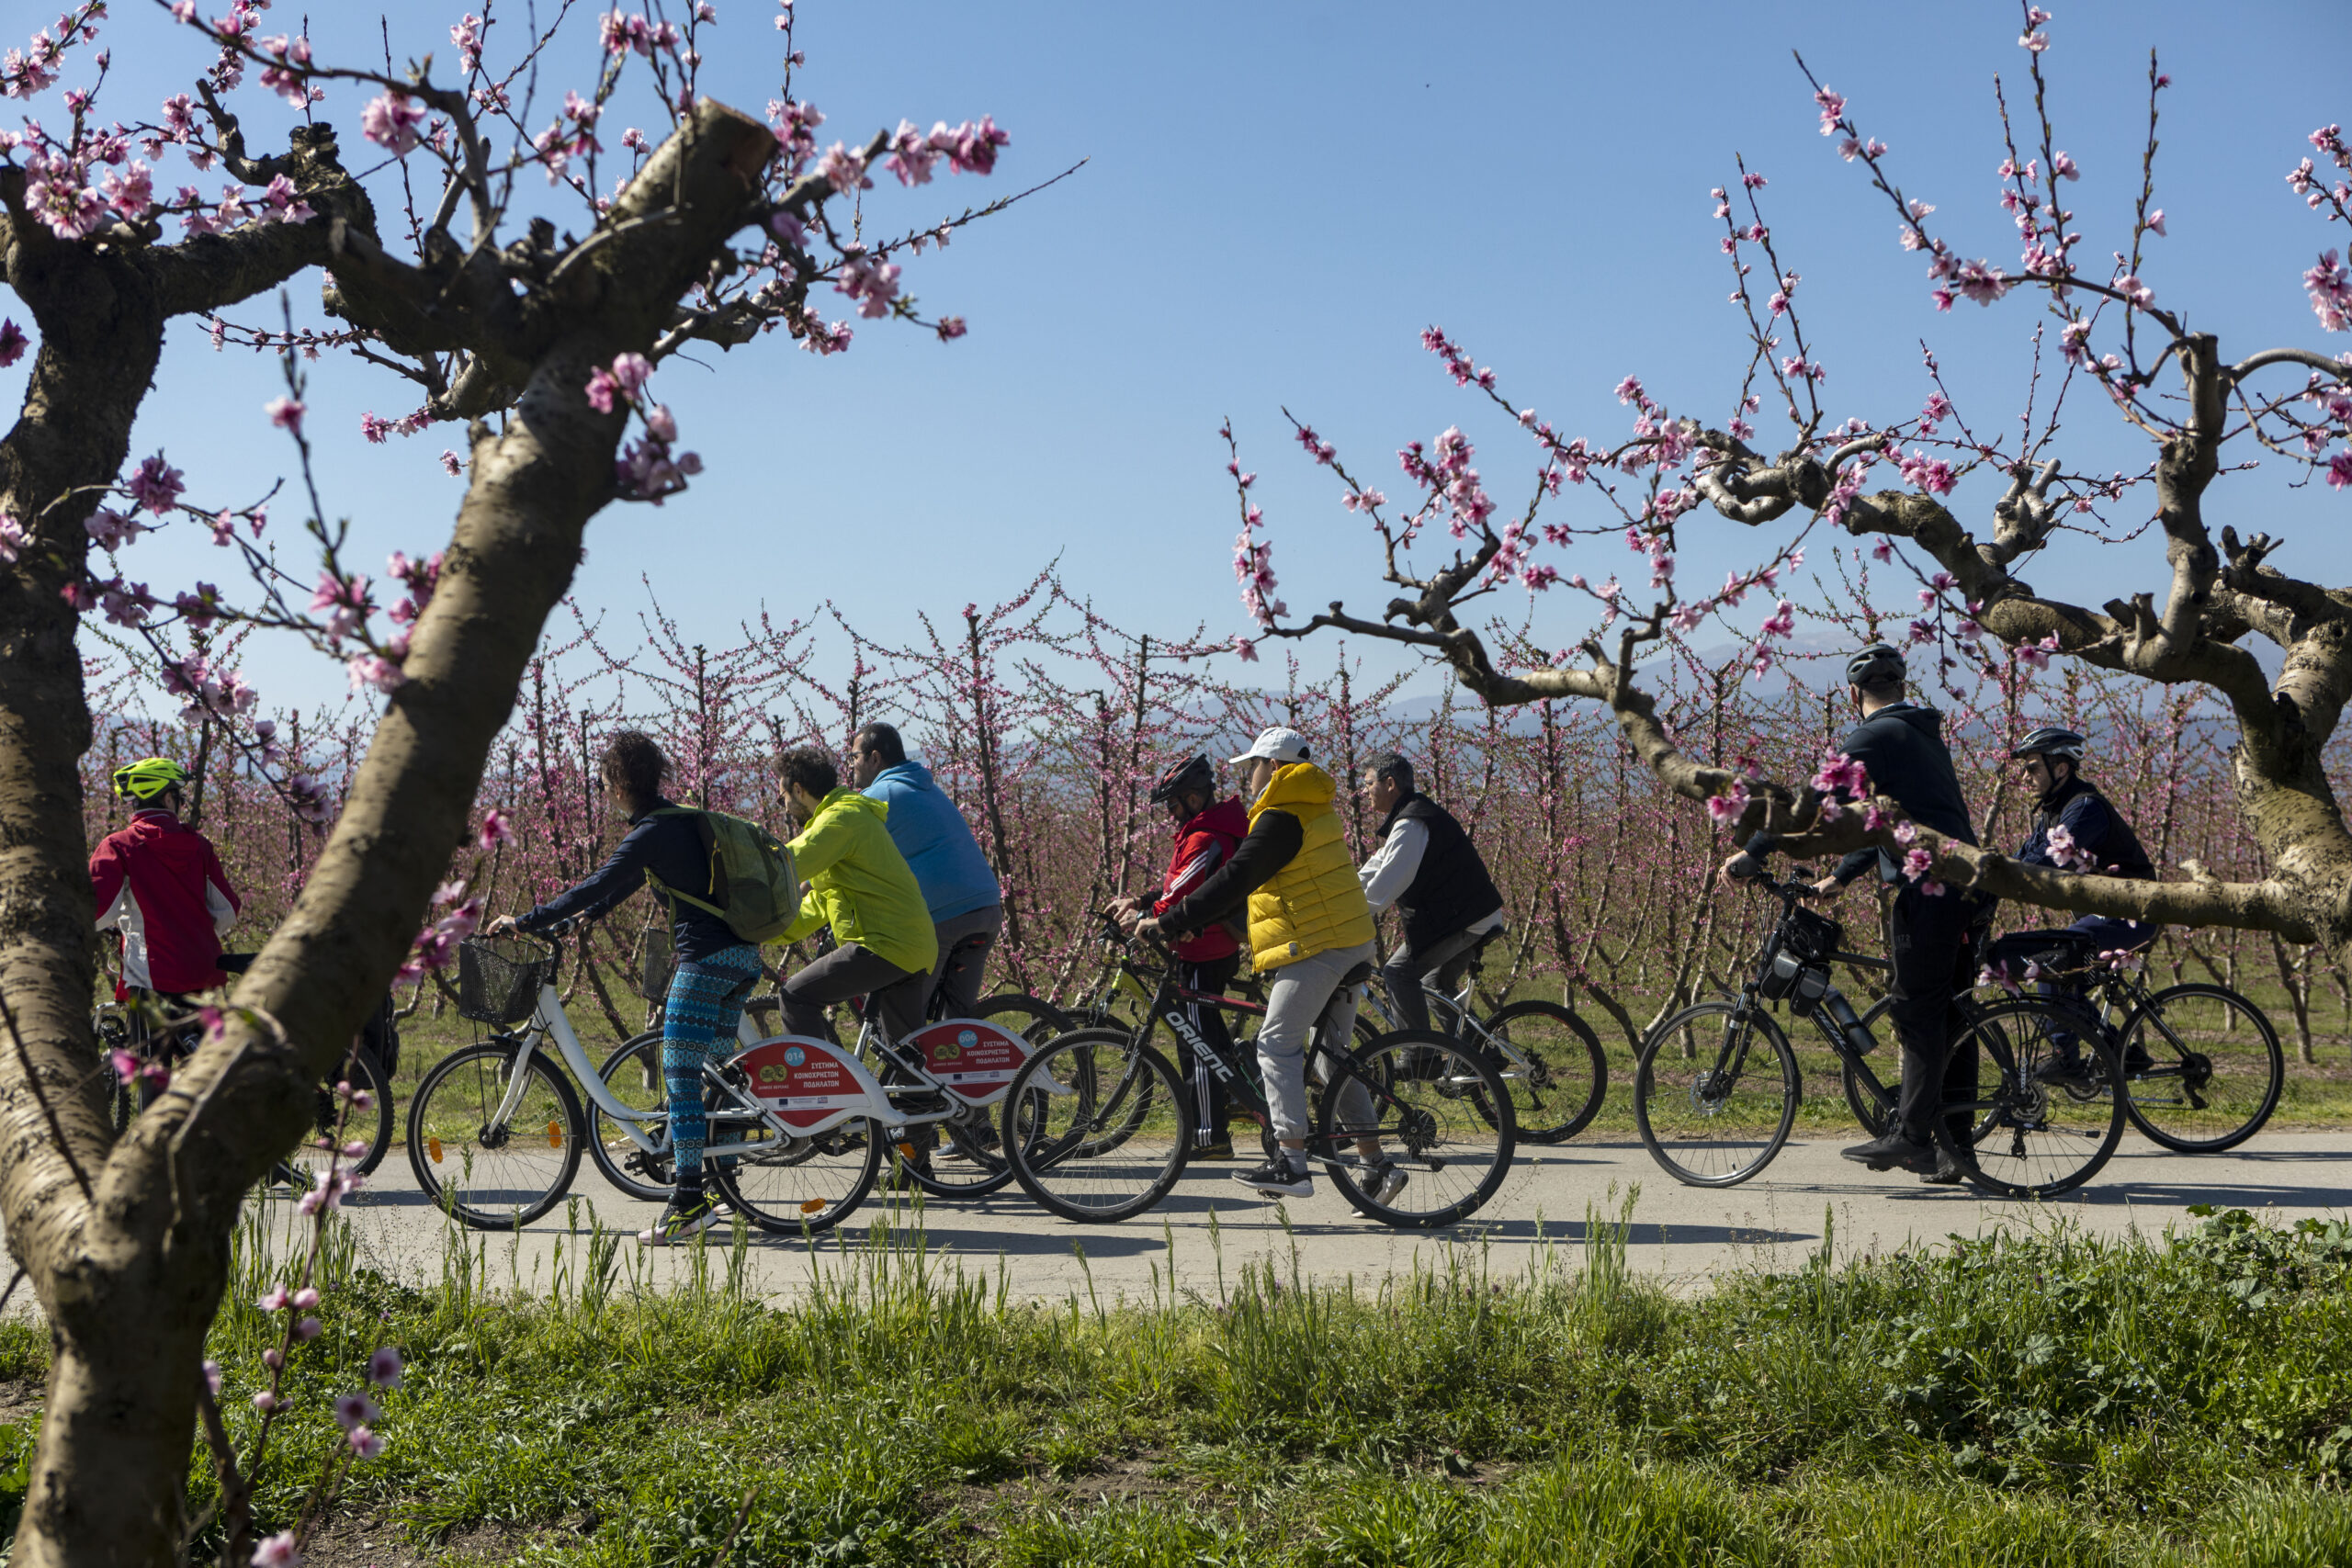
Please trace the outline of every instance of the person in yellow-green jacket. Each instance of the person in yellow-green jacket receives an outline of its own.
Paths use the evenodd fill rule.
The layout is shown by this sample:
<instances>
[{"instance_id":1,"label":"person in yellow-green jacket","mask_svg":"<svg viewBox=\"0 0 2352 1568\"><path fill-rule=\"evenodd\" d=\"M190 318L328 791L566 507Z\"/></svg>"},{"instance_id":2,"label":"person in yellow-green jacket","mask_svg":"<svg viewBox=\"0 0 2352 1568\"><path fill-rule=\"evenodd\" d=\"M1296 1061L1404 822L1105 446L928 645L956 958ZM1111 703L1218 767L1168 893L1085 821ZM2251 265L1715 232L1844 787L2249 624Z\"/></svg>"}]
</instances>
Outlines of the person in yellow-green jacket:
<instances>
[{"instance_id":1,"label":"person in yellow-green jacket","mask_svg":"<svg viewBox=\"0 0 2352 1568\"><path fill-rule=\"evenodd\" d=\"M1305 1050L1308 1031L1317 1023L1344 1051L1352 1035L1359 994L1340 979L1374 956L1374 924L1334 804L1337 787L1331 776L1310 761L1309 742L1293 728L1266 728L1234 763L1246 768L1250 830L1224 864L1188 896L1137 929L1145 934L1195 931L1247 905L1249 950L1254 971L1267 977L1267 1010L1256 1043L1278 1149L1265 1164L1233 1178L1268 1195L1307 1196L1314 1190L1304 1152L1308 1128ZM1367 1139L1359 1151L1379 1163L1371 1195L1383 1204L1395 1201L1408 1176ZM1365 1117L1371 1107L1341 1105L1343 1115Z\"/></svg>"},{"instance_id":2,"label":"person in yellow-green jacket","mask_svg":"<svg viewBox=\"0 0 2352 1568\"><path fill-rule=\"evenodd\" d=\"M925 1012L928 981L938 954L933 924L916 877L887 829L888 805L841 786L835 763L821 750L801 747L783 753L775 761L779 796L802 830L788 845L808 887L801 915L780 940L797 941L829 925L839 946L797 972L779 988L783 1027L791 1033L831 1039L825 1004L866 995L893 1043L921 1025Z\"/></svg>"}]
</instances>

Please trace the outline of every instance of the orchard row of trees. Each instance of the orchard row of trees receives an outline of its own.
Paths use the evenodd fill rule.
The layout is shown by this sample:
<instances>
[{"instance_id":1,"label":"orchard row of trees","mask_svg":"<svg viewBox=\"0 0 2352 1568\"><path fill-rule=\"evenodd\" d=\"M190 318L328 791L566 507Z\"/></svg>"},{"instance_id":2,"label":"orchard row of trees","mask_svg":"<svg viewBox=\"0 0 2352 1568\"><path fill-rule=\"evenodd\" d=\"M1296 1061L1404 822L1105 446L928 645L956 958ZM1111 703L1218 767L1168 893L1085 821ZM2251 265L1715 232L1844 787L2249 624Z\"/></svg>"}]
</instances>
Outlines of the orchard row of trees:
<instances>
[{"instance_id":1,"label":"orchard row of trees","mask_svg":"<svg viewBox=\"0 0 2352 1568\"><path fill-rule=\"evenodd\" d=\"M1514 938L1486 983L1555 994L1634 1042L1661 1010L1723 984L1754 950L1757 901L1713 896L1726 830L1659 793L1604 713L1555 698L1516 712L1442 697L1401 702L1402 678L1371 679L1344 643L1323 669L1236 666L1221 649L1115 627L1050 572L1007 603L942 618L910 647L877 643L838 615L744 625L725 647L692 642L657 603L637 616L581 617L531 663L514 716L493 747L475 812L504 837L469 836L450 860L450 877L493 914L529 906L592 869L618 835L594 768L604 735L626 724L648 729L675 759L678 798L752 816L786 831L765 762L780 748L810 742L839 750L863 722L897 723L965 811L1007 889L1009 924L1001 982L1063 998L1091 978L1095 908L1159 874L1169 826L1145 798L1154 778L1195 751L1221 758L1265 723L1300 727L1352 789L1366 758L1397 750L1472 828L1508 898ZM1987 844L2021 840L2031 807L2007 750L2029 728L2062 721L2098 739L2092 771L2141 828L2159 865L2251 877L2262 867L2229 787L2226 716L2211 705L2073 665L1957 660L1923 694L1950 714L1949 729ZM373 715L348 702L308 715L154 710L129 671L107 691L121 704L85 767L93 840L122 817L104 784L109 768L152 750L204 760L196 808L251 900L242 940L256 943L290 905L368 740ZM1744 774L1805 766L1851 722L1832 658L1795 653L1766 680L1737 647L1707 657L1685 649L1647 672L1665 724L1690 753ZM2159 957L2177 976L2194 970L2284 990L2311 1061L2313 998L2352 1014L2352 976L2337 955L2267 932L2174 930ZM623 1035L639 1026L629 959L650 897L626 906L580 946L568 983ZM257 725L277 734L321 791L290 795L256 776L236 735ZM1819 615L1822 647L1881 635L1886 615ZM1346 803L1359 856L1377 839L1359 792ZM433 1009L447 981L425 973L402 1000ZM1869 562L1835 563L1860 579Z\"/></svg>"}]
</instances>

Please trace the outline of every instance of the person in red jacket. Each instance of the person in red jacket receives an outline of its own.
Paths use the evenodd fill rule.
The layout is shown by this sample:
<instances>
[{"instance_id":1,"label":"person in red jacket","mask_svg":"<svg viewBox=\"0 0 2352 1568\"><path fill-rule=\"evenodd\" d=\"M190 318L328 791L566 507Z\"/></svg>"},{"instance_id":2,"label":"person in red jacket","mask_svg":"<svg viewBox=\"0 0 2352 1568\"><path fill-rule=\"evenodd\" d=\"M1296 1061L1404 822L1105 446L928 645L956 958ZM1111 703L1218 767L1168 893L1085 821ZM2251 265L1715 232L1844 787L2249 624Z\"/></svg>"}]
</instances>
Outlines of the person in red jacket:
<instances>
[{"instance_id":1,"label":"person in red jacket","mask_svg":"<svg viewBox=\"0 0 2352 1568\"><path fill-rule=\"evenodd\" d=\"M1197 756L1165 775L1151 791L1150 802L1166 805L1175 826L1173 850L1161 891L1149 910L1154 918L1197 889L1227 859L1250 829L1246 810L1237 795L1216 800L1215 772L1205 756ZM1231 929L1219 921L1175 945L1179 985L1191 991L1222 995L1236 977L1240 965L1239 942ZM1179 1066L1193 1081L1199 1117L1195 1158L1230 1159L1234 1153L1227 1125L1228 1108L1222 1080L1178 1037ZM1212 1045L1229 1052L1232 1043L1222 1009L1199 1002L1187 1004L1188 1022ZM1139 899L1128 898L1116 901L1112 911L1130 931L1142 916Z\"/></svg>"},{"instance_id":2,"label":"person in red jacket","mask_svg":"<svg viewBox=\"0 0 2352 1568\"><path fill-rule=\"evenodd\" d=\"M189 774L170 759L148 758L117 770L112 776L117 793L136 804L130 824L103 840L88 863L99 929L119 929L122 934L122 968L117 999L140 992L176 998L222 985L220 938L232 927L241 904L209 840L180 820Z\"/></svg>"}]
</instances>

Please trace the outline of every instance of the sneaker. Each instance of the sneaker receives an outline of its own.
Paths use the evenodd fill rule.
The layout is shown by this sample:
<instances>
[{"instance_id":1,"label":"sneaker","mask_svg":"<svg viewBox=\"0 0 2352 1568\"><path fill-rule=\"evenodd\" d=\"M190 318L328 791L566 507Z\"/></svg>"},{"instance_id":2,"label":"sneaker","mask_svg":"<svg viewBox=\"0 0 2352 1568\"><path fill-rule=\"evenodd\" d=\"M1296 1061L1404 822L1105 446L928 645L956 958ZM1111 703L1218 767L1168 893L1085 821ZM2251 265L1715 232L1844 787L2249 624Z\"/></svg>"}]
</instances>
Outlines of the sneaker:
<instances>
[{"instance_id":1,"label":"sneaker","mask_svg":"<svg viewBox=\"0 0 2352 1568\"><path fill-rule=\"evenodd\" d=\"M1235 1149L1229 1134L1207 1145L1195 1146L1189 1156L1195 1160L1230 1160L1236 1157Z\"/></svg>"},{"instance_id":2,"label":"sneaker","mask_svg":"<svg viewBox=\"0 0 2352 1568\"><path fill-rule=\"evenodd\" d=\"M1384 1207L1390 1206L1409 1182L1408 1174L1390 1160L1385 1158L1366 1171L1365 1197L1373 1203ZM1359 1206L1354 1209L1359 1217L1366 1217L1364 1209Z\"/></svg>"},{"instance_id":3,"label":"sneaker","mask_svg":"<svg viewBox=\"0 0 2352 1568\"><path fill-rule=\"evenodd\" d=\"M1903 1169L1924 1175L1932 1174L1936 1168L1939 1151L1930 1141L1913 1139L1898 1128L1870 1143L1850 1146L1841 1151L1842 1157L1863 1164L1871 1170Z\"/></svg>"},{"instance_id":4,"label":"sneaker","mask_svg":"<svg viewBox=\"0 0 2352 1568\"><path fill-rule=\"evenodd\" d=\"M2153 1071L2156 1065L2154 1059L2145 1048L2135 1042L2127 1047L2124 1056L2123 1068L2127 1076L2137 1077Z\"/></svg>"},{"instance_id":5,"label":"sneaker","mask_svg":"<svg viewBox=\"0 0 2352 1568\"><path fill-rule=\"evenodd\" d=\"M652 1228L638 1233L639 1246L661 1247L677 1244L712 1227L720 1219L720 1211L707 1193L673 1193Z\"/></svg>"},{"instance_id":6,"label":"sneaker","mask_svg":"<svg viewBox=\"0 0 2352 1568\"><path fill-rule=\"evenodd\" d=\"M2090 1080L2089 1072L2079 1053L2070 1051L2055 1055L2035 1066L2032 1076L2036 1082L2061 1086L2087 1084Z\"/></svg>"},{"instance_id":7,"label":"sneaker","mask_svg":"<svg viewBox=\"0 0 2352 1568\"><path fill-rule=\"evenodd\" d=\"M1313 1193L1312 1179L1304 1160L1284 1153L1280 1153L1250 1170L1233 1173L1232 1179L1269 1196L1307 1197Z\"/></svg>"},{"instance_id":8,"label":"sneaker","mask_svg":"<svg viewBox=\"0 0 2352 1568\"><path fill-rule=\"evenodd\" d=\"M1924 1184L1945 1186L1958 1185L1965 1179L1965 1174L1959 1163L1948 1150L1939 1145L1937 1148L1935 1167L1932 1171L1920 1173L1919 1179Z\"/></svg>"}]
</instances>

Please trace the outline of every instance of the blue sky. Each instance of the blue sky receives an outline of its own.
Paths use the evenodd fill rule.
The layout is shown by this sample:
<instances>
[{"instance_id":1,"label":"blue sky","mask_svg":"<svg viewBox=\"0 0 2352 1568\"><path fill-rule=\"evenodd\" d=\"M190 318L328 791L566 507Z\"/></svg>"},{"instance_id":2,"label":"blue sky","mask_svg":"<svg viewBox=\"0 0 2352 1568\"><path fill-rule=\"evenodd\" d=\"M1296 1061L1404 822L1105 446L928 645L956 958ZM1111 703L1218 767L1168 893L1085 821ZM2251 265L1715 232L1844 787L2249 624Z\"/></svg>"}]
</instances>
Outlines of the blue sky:
<instances>
[{"instance_id":1,"label":"blue sky","mask_svg":"<svg viewBox=\"0 0 2352 1568\"><path fill-rule=\"evenodd\" d=\"M1051 558L1118 624L1166 635L1244 628L1227 562L1237 520L1216 426L1230 415L1271 522L1283 594L1294 607L1383 601L1365 530L1286 438L1282 405L1312 422L1371 482L1401 493L1393 449L1461 423L1506 506L1522 500L1533 457L1510 426L1444 378L1417 333L1438 322L1564 431L1617 439L1628 423L1611 389L1633 372L1673 409L1722 421L1745 357L1707 189L1730 178L1736 152L1770 177L1767 209L1823 362L1831 410L1885 422L1917 411L1925 337L1973 423L1999 428L2019 407L2036 300L1934 311L1917 257L1896 249L1894 214L1820 135L1793 49L1838 91L1962 252L2014 265L2016 240L1996 205L1996 72L2019 106L2026 62L2012 6L1878 4L1863 15L1815 6L894 5L802 0L800 91L828 112L827 135L992 113L1014 138L997 175L871 197L886 227L933 218L1090 159L1079 175L907 267L925 312L966 315L964 342L863 321L853 352L820 362L777 340L665 368L655 384L708 469L663 509L616 504L593 523L580 601L633 614L649 579L669 610L713 633L763 608L796 615L826 599L886 642L910 635L914 615L1004 596ZM2094 254L2128 241L2152 44L2172 74L2156 180L2169 227L2143 276L2233 355L2280 343L2328 349L2297 280L2320 249L2352 237L2316 222L2283 184L2313 126L2352 117L2340 64L2340 4L2100 5L2058 0L2048 56L2060 143L2085 171L2066 190ZM328 508L351 514L364 560L444 542L461 491L435 461L454 428L368 447L357 417L413 405L379 370L321 364L311 399ZM250 495L288 468L289 453L261 416L277 371L252 355L214 355L186 321L175 326L134 448L165 448L204 498ZM2287 491L2276 465L2216 487L2211 519L2289 535L2282 567L2352 582L2340 492ZM118 62L104 107L141 114L201 64L191 40L130 0L109 29ZM704 90L757 113L779 81L772 9L727 0ZM2163 582L2159 545L2057 547L2041 576L2096 599ZM272 700L334 697L342 671L310 654L256 649L248 671ZM1713 580L1756 557L1756 536L1702 513L1684 533L1684 580ZM2146 452L2084 399L2071 425L2070 467L2138 467ZM132 573L162 584L221 569L209 547L164 536L138 545ZM393 55L448 49L446 7L400 5L391 21ZM315 20L322 57L373 43L372 7ZM1574 642L1585 616L1566 600L1537 607L1547 640ZM292 113L249 89L247 117L257 141L281 134ZM1998 481L1980 477L1953 498L1963 519L1986 514ZM1625 558L1604 540L1562 566L1604 577ZM585 35L550 79L589 73ZM0 398L19 397L24 367L0 374ZM297 311L314 312L315 278L297 286ZM1600 520L1574 491L1564 516Z\"/></svg>"}]
</instances>

